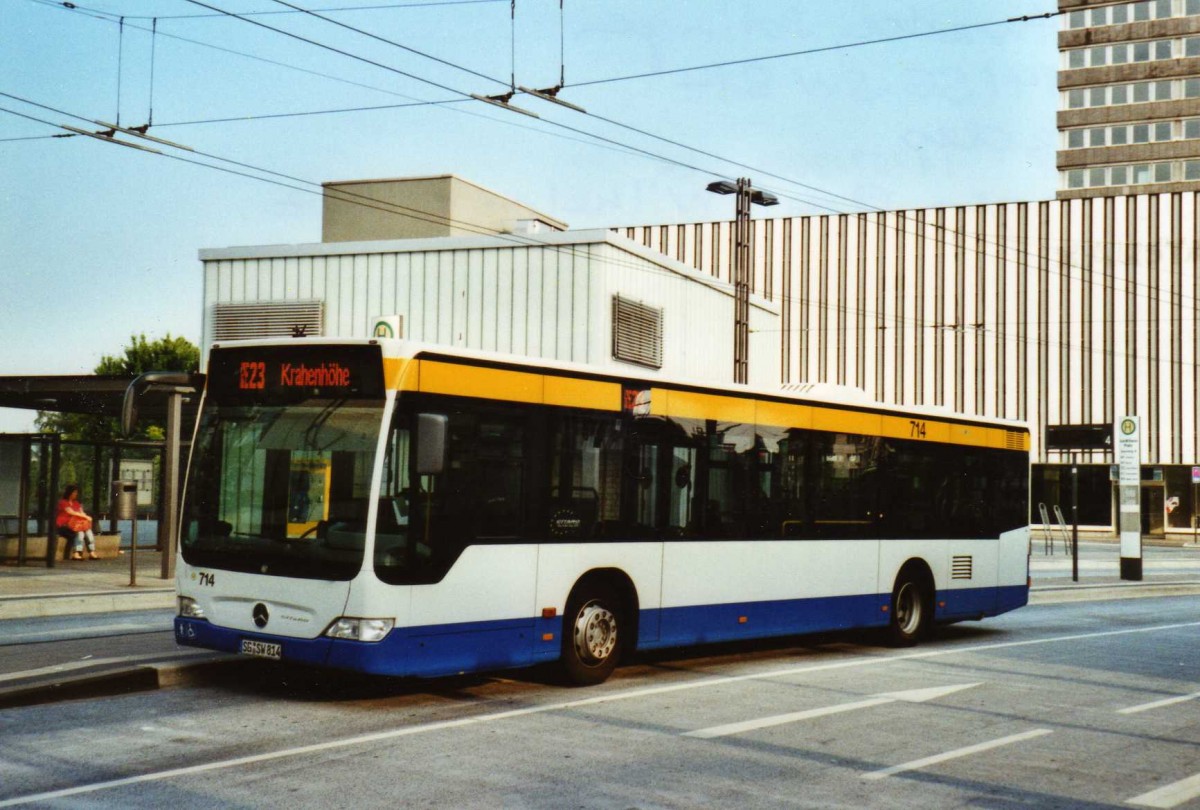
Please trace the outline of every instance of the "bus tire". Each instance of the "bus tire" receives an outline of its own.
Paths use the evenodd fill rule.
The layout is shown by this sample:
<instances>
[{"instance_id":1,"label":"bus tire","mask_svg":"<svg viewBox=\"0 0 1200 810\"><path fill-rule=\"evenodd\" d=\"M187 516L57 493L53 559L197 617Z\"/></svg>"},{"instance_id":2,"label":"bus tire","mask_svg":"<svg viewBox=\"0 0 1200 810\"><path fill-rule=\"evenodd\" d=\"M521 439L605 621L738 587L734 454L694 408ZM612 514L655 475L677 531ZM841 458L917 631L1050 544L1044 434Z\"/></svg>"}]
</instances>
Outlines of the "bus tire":
<instances>
[{"instance_id":1,"label":"bus tire","mask_svg":"<svg viewBox=\"0 0 1200 810\"><path fill-rule=\"evenodd\" d=\"M575 685L592 685L601 683L611 675L618 663L623 642L621 635L626 629L621 606L612 589L601 583L585 583L576 589L568 600L564 620L562 662L568 681Z\"/></svg>"},{"instance_id":2,"label":"bus tire","mask_svg":"<svg viewBox=\"0 0 1200 810\"><path fill-rule=\"evenodd\" d=\"M901 572L896 581L891 600L890 620L887 631L887 641L893 646L901 647L912 646L927 635L932 626L933 616L933 594L932 587L928 580L910 568Z\"/></svg>"}]
</instances>

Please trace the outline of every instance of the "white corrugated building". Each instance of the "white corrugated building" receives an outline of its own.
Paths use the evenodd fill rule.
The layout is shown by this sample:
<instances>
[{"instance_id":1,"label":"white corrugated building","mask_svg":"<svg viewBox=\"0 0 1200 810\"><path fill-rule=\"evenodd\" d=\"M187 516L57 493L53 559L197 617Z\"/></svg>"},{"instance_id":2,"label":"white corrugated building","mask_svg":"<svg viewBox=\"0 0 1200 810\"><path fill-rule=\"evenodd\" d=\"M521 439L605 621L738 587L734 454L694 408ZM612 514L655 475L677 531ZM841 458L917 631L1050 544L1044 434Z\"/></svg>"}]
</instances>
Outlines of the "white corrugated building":
<instances>
[{"instance_id":1,"label":"white corrugated building","mask_svg":"<svg viewBox=\"0 0 1200 810\"><path fill-rule=\"evenodd\" d=\"M400 315L404 337L423 342L595 365L631 374L658 373L672 377L723 382L733 379L733 286L609 230L566 231L560 222L460 179L446 177L326 184L324 239L321 243L207 249L200 252L204 275L203 361L211 343L243 337L289 336L294 326L304 326L308 335L366 338L380 316ZM780 383L779 307L755 296L750 303L751 385L776 386Z\"/></svg>"}]
</instances>

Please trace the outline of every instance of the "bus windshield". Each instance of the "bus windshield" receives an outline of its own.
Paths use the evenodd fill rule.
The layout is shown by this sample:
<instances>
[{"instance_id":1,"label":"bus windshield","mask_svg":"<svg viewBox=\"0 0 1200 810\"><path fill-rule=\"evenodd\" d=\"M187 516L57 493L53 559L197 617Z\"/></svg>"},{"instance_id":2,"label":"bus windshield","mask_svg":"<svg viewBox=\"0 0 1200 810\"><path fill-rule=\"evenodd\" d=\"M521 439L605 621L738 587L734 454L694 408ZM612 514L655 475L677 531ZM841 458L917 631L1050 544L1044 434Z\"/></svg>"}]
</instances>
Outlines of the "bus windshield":
<instances>
[{"instance_id":1,"label":"bus windshield","mask_svg":"<svg viewBox=\"0 0 1200 810\"><path fill-rule=\"evenodd\" d=\"M188 564L230 570L324 580L351 580L361 568L372 473L384 405L382 400L308 399L286 405L207 404L202 414L192 454L183 516L182 553Z\"/></svg>"}]
</instances>

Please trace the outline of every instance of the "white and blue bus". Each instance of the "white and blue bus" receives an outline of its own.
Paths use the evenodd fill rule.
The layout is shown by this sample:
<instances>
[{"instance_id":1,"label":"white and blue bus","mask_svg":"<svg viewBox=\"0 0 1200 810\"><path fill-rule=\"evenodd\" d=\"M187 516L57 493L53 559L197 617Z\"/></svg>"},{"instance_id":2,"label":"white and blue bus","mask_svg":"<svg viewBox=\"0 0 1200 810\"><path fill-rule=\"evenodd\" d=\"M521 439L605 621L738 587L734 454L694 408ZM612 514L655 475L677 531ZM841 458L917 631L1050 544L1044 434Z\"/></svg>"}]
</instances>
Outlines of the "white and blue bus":
<instances>
[{"instance_id":1,"label":"white and blue bus","mask_svg":"<svg viewBox=\"0 0 1200 810\"><path fill-rule=\"evenodd\" d=\"M912 644L937 624L992 616L1027 604L1029 431L1019 424L969 419L927 409L899 409L849 398L675 382L605 370L384 340L330 341L299 339L232 343L213 347L188 473L181 525L176 636L179 644L395 676L434 676L560 661L572 682L600 683L631 651L853 628L882 628L897 644Z\"/></svg>"}]
</instances>

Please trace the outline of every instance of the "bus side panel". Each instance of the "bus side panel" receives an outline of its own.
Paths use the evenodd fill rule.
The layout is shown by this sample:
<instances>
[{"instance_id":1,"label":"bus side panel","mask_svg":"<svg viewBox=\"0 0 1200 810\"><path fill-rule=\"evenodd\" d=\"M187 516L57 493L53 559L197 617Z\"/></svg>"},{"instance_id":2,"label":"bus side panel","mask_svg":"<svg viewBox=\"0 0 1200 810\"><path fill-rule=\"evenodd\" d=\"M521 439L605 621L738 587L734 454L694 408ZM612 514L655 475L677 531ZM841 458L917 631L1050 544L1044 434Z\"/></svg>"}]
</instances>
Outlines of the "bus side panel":
<instances>
[{"instance_id":1,"label":"bus side panel","mask_svg":"<svg viewBox=\"0 0 1200 810\"><path fill-rule=\"evenodd\" d=\"M1006 533L1000 540L981 539L972 540L884 541L881 548L878 589L880 593L891 594L902 566L911 559L920 559L928 565L933 575L936 589L935 620L945 622L995 615L1025 604L1028 598L1027 577L1027 530Z\"/></svg>"},{"instance_id":2,"label":"bus side panel","mask_svg":"<svg viewBox=\"0 0 1200 810\"><path fill-rule=\"evenodd\" d=\"M541 546L539 551L536 614L541 616L546 609L553 608L556 617L540 620L541 637L553 633L553 640L542 642L535 653L536 660L553 660L560 654L562 619L570 592L579 578L589 571L600 569L615 569L628 576L636 590L639 607L638 648L654 643L659 637L659 615L663 562L663 544L655 542L635 543L549 544Z\"/></svg>"},{"instance_id":3,"label":"bus side panel","mask_svg":"<svg viewBox=\"0 0 1200 810\"><path fill-rule=\"evenodd\" d=\"M409 660L406 668L409 674L442 674L459 671L522 666L532 662L535 625L535 588L537 568L537 545L474 545L467 547L442 581L434 584L412 586L410 627L402 631L404 656Z\"/></svg>"},{"instance_id":4,"label":"bus side panel","mask_svg":"<svg viewBox=\"0 0 1200 810\"><path fill-rule=\"evenodd\" d=\"M1001 534L998 553L999 559L998 600L996 613L1002 613L1028 604L1029 594L1029 572L1030 532L1028 526Z\"/></svg>"},{"instance_id":5,"label":"bus side panel","mask_svg":"<svg viewBox=\"0 0 1200 810\"><path fill-rule=\"evenodd\" d=\"M874 584L879 542L874 540L814 540L792 541L758 541L716 541L666 544L664 557L661 635L657 646L669 646L878 625L887 620Z\"/></svg>"}]
</instances>

